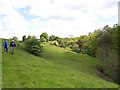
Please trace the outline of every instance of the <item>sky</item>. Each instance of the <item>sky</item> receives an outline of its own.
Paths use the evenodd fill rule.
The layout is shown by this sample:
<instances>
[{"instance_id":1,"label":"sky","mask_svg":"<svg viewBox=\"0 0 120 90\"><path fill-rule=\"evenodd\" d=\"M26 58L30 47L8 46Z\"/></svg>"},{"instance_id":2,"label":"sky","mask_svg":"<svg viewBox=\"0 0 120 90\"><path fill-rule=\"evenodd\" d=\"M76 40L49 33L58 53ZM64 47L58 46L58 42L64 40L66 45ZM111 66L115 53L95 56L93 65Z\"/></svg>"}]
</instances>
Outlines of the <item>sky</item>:
<instances>
[{"instance_id":1,"label":"sky","mask_svg":"<svg viewBox=\"0 0 120 90\"><path fill-rule=\"evenodd\" d=\"M33 35L39 38L39 37L42 32L46 32L50 35L55 35L61 37L70 37L68 36L78 37L81 35L86 35L90 32L92 32L96 29L99 29L105 26L106 25L108 25L112 27L114 24L118 23L118 4L119 0L0 0L0 38L11 38L15 36L16 36L21 40L23 35Z\"/></svg>"}]
</instances>

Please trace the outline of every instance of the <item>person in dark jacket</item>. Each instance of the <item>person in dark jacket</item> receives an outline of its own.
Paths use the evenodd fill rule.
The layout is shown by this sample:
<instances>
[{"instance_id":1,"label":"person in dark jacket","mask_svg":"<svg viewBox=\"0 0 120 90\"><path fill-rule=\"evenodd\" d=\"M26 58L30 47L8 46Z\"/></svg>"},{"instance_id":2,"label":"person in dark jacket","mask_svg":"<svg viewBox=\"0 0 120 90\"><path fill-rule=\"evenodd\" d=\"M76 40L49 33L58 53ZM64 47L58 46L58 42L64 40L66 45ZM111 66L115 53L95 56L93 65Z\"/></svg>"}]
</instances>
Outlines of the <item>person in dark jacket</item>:
<instances>
[{"instance_id":1,"label":"person in dark jacket","mask_svg":"<svg viewBox=\"0 0 120 90\"><path fill-rule=\"evenodd\" d=\"M14 49L16 46L16 44L13 39L12 42L10 44L11 50L11 54L14 54Z\"/></svg>"},{"instance_id":2,"label":"person in dark jacket","mask_svg":"<svg viewBox=\"0 0 120 90\"><path fill-rule=\"evenodd\" d=\"M8 51L8 45L9 45L6 39L5 39L3 44L4 50L5 55Z\"/></svg>"}]
</instances>

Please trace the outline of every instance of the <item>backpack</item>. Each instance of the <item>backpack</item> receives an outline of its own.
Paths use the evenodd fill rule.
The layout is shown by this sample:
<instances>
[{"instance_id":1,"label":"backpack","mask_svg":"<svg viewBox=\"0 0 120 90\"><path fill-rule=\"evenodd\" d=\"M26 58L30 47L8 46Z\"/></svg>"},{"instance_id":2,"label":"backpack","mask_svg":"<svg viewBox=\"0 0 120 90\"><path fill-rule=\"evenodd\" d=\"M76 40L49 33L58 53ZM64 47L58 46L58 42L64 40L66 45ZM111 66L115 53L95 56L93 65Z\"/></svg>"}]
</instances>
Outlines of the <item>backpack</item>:
<instances>
[{"instance_id":1,"label":"backpack","mask_svg":"<svg viewBox=\"0 0 120 90\"><path fill-rule=\"evenodd\" d=\"M10 46L15 47L16 47L16 46L15 42L11 42Z\"/></svg>"},{"instance_id":2,"label":"backpack","mask_svg":"<svg viewBox=\"0 0 120 90\"><path fill-rule=\"evenodd\" d=\"M4 47L8 47L8 43L6 42L4 42Z\"/></svg>"}]
</instances>

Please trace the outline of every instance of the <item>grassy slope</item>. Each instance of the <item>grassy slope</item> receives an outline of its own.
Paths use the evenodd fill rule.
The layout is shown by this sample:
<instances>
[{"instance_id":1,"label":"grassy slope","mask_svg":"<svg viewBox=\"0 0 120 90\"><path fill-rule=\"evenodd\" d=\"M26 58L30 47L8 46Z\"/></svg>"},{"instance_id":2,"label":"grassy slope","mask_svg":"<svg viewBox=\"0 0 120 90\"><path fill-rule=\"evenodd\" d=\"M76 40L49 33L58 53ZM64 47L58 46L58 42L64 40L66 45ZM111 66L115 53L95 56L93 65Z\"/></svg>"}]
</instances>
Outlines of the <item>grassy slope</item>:
<instances>
[{"instance_id":1,"label":"grassy slope","mask_svg":"<svg viewBox=\"0 0 120 90\"><path fill-rule=\"evenodd\" d=\"M1 43L2 45L2 40L0 38L0 90L2 87L2 48Z\"/></svg>"},{"instance_id":2,"label":"grassy slope","mask_svg":"<svg viewBox=\"0 0 120 90\"><path fill-rule=\"evenodd\" d=\"M110 87L116 87L118 86L114 84L103 80L99 78L98 77L95 73L95 67L96 63L94 58L91 57L86 55L82 55L76 54L54 46L47 45L46 44L44 53L42 53L42 57L41 58L30 54L22 49L16 48L15 54L13 55L9 54L11 53L5 54L3 54L3 63L2 61L3 67L3 84L2 82L3 87L33 87L46 88L48 87L50 88L55 87L53 88L59 87L72 88L70 87L91 88L96 88L103 87L101 88Z\"/></svg>"},{"instance_id":3,"label":"grassy slope","mask_svg":"<svg viewBox=\"0 0 120 90\"><path fill-rule=\"evenodd\" d=\"M94 75L92 76L97 76L96 73L96 63L97 65L96 59L85 54L81 54L81 55L77 53L75 53L69 50L62 48L54 46L52 46L48 44L46 45L45 46L44 51L41 56L47 60L57 63L61 64L63 66L71 68L71 69L79 71L84 73Z\"/></svg>"}]
</instances>

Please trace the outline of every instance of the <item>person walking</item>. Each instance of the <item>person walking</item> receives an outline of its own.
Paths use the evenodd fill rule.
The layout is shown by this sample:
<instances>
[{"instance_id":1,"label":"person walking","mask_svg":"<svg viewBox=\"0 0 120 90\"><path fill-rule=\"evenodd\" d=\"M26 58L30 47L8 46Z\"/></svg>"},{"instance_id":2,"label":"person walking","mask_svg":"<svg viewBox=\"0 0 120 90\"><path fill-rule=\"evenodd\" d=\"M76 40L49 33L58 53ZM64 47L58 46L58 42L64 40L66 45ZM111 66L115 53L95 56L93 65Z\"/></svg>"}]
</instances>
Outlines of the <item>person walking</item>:
<instances>
[{"instance_id":1,"label":"person walking","mask_svg":"<svg viewBox=\"0 0 120 90\"><path fill-rule=\"evenodd\" d=\"M10 44L11 50L11 54L14 54L14 49L16 46L16 44L13 39L12 42Z\"/></svg>"},{"instance_id":2,"label":"person walking","mask_svg":"<svg viewBox=\"0 0 120 90\"><path fill-rule=\"evenodd\" d=\"M7 41L7 39L5 39L3 44L4 50L5 55L8 51L8 45L9 45Z\"/></svg>"}]
</instances>

